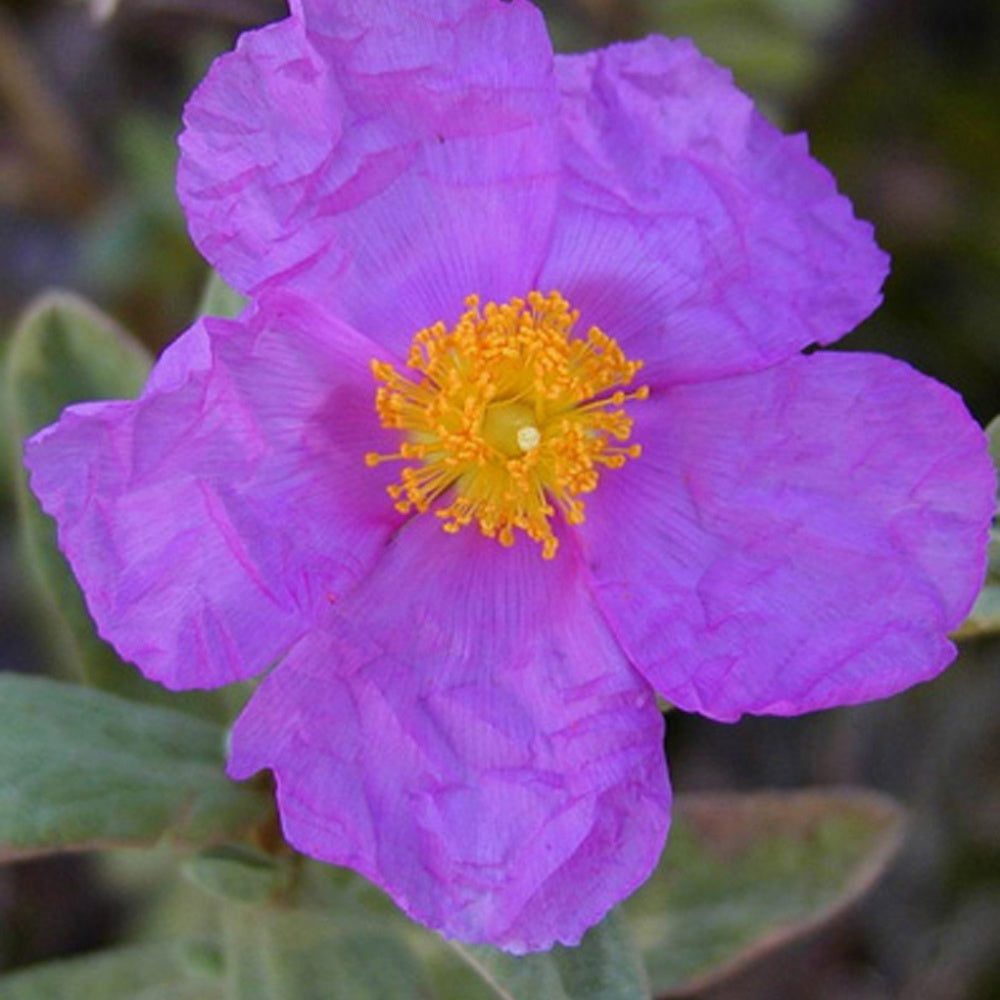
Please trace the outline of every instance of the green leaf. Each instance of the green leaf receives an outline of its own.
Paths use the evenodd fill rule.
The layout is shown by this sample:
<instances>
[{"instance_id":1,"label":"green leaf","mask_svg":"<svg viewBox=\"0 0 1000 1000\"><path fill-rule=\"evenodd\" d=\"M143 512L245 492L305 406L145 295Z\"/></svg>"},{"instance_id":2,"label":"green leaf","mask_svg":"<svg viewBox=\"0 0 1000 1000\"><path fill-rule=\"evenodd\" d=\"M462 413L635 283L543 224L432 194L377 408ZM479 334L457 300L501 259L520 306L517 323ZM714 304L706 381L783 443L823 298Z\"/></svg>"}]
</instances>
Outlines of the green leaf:
<instances>
[{"instance_id":1,"label":"green leaf","mask_svg":"<svg viewBox=\"0 0 1000 1000\"><path fill-rule=\"evenodd\" d=\"M719 979L830 918L865 892L882 873L901 842L905 814L891 799L866 791L837 790L744 795L728 794L681 797L675 808L674 824L665 854L653 877L621 907L641 951L657 997L687 994Z\"/></svg>"},{"instance_id":2,"label":"green leaf","mask_svg":"<svg viewBox=\"0 0 1000 1000\"><path fill-rule=\"evenodd\" d=\"M291 866L224 849L204 854L222 863L220 869L188 867L188 876L213 896L234 899L260 879L255 892L268 882L269 904L261 906L228 905L224 911L227 930L227 1000L302 998L306 1000L380 1000L384 997L430 1000L612 1000L649 998L647 979L621 919L615 915L587 935L580 949L556 948L551 953L518 958L492 949L451 943L409 920L382 892L353 872L292 855ZM277 878L264 876L262 869L281 873ZM235 867L245 863L246 871L236 874Z\"/></svg>"},{"instance_id":3,"label":"green leaf","mask_svg":"<svg viewBox=\"0 0 1000 1000\"><path fill-rule=\"evenodd\" d=\"M183 869L185 875L191 882L218 899L246 903L263 902L287 889L290 880L289 857L279 859L272 855L245 845L225 845L204 850L186 862Z\"/></svg>"},{"instance_id":4,"label":"green leaf","mask_svg":"<svg viewBox=\"0 0 1000 1000\"><path fill-rule=\"evenodd\" d=\"M235 905L225 907L226 957L225 1000L413 1000L427 998L420 969L401 936L358 913L356 920L335 920L311 910L288 910L273 906L252 907Z\"/></svg>"},{"instance_id":5,"label":"green leaf","mask_svg":"<svg viewBox=\"0 0 1000 1000\"><path fill-rule=\"evenodd\" d=\"M46 628L76 676L97 687L141 700L163 703L218 719L225 714L216 693L171 694L142 678L133 667L123 665L111 647L98 637L73 574L58 548L54 522L44 514L28 488L26 474L21 462L20 441L57 419L64 407L80 401L134 397L144 384L152 361L149 353L112 321L77 296L55 291L42 297L25 315L15 329L7 359L3 397L7 426L19 445L13 458L19 525L25 559L46 607Z\"/></svg>"},{"instance_id":6,"label":"green leaf","mask_svg":"<svg viewBox=\"0 0 1000 1000\"><path fill-rule=\"evenodd\" d=\"M468 966L465 975L459 974L453 964L437 960L432 966L440 1000L498 1000L626 1000L648 1000L650 989L644 969L624 921L618 912L612 912L606 919L587 933L577 948L556 946L548 952L517 957L489 947L449 942L454 952ZM478 983L470 985L469 971L475 974Z\"/></svg>"},{"instance_id":7,"label":"green leaf","mask_svg":"<svg viewBox=\"0 0 1000 1000\"><path fill-rule=\"evenodd\" d=\"M1000 583L994 575L993 566L995 558L994 554L1000 546L995 528L991 533L990 552L990 569L986 581L965 621L961 624L951 638L965 640L1000 632Z\"/></svg>"},{"instance_id":8,"label":"green leaf","mask_svg":"<svg viewBox=\"0 0 1000 1000\"><path fill-rule=\"evenodd\" d=\"M990 531L987 574L983 587L969 615L954 634L953 638L963 640L1000 632L1000 526L994 516L994 524ZM998 476L998 488L1000 488L1000 417L995 417L986 428L990 456ZM1000 494L998 494L998 508L1000 508Z\"/></svg>"},{"instance_id":9,"label":"green leaf","mask_svg":"<svg viewBox=\"0 0 1000 1000\"><path fill-rule=\"evenodd\" d=\"M372 884L353 872L293 854L270 858L244 848L225 848L206 852L186 869L189 880L225 904L221 909L225 934L226 1000L384 1000L435 1000L410 945L411 939L429 941L443 950L440 939L412 923ZM238 901L253 896L263 901L258 905L243 905Z\"/></svg>"},{"instance_id":10,"label":"green leaf","mask_svg":"<svg viewBox=\"0 0 1000 1000\"><path fill-rule=\"evenodd\" d=\"M197 317L208 315L230 318L240 315L246 306L247 299L229 286L221 276L213 270L210 274L197 309Z\"/></svg>"},{"instance_id":11,"label":"green leaf","mask_svg":"<svg viewBox=\"0 0 1000 1000\"><path fill-rule=\"evenodd\" d=\"M139 393L147 378L152 362L150 354L110 318L79 297L67 292L50 292L41 297L25 314L14 331L7 373L12 396L10 417L20 437L24 437L53 422L68 404L87 400L134 397Z\"/></svg>"},{"instance_id":12,"label":"green leaf","mask_svg":"<svg viewBox=\"0 0 1000 1000\"><path fill-rule=\"evenodd\" d=\"M192 943L170 942L122 948L86 956L51 962L0 977L0 1000L223 1000L221 978L211 972L213 964L218 965L218 957L210 947Z\"/></svg>"},{"instance_id":13,"label":"green leaf","mask_svg":"<svg viewBox=\"0 0 1000 1000\"><path fill-rule=\"evenodd\" d=\"M270 798L250 785L230 782L223 773L224 730L213 723L163 708L135 703L103 692L44 679L0 673L0 861L58 851L152 844L164 840L195 846L237 839L270 816Z\"/></svg>"},{"instance_id":14,"label":"green leaf","mask_svg":"<svg viewBox=\"0 0 1000 1000\"><path fill-rule=\"evenodd\" d=\"M996 416L986 427L985 432L988 442L989 452L995 469L1000 470L1000 416Z\"/></svg>"}]
</instances>

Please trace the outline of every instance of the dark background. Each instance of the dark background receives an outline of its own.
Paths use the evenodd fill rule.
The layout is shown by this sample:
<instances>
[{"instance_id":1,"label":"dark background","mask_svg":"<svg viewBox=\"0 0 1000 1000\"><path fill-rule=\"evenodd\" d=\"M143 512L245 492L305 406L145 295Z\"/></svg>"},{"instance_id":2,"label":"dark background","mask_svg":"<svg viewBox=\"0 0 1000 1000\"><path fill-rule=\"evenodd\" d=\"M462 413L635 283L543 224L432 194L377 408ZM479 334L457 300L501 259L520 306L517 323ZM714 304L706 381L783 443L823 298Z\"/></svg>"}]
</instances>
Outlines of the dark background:
<instances>
[{"instance_id":1,"label":"dark background","mask_svg":"<svg viewBox=\"0 0 1000 1000\"><path fill-rule=\"evenodd\" d=\"M989 0L551 0L543 4L559 49L581 49L654 31L693 36L703 50L734 69L737 80L785 130L809 132L813 151L833 172L894 259L884 306L842 348L885 351L958 388L982 423L1000 412L1000 3ZM54 285L80 290L157 350L188 324L206 271L190 244L172 190L181 105L211 59L242 29L283 15L283 4L268 0L0 0L0 341L35 294ZM833 1000L994 1000L1000 988L1000 645L979 639L942 679L888 702L792 720L751 719L730 727L672 714L668 746L677 790L854 783L892 791L914 812L909 840L899 860L872 895L831 925L705 995L717 1000L747 998ZM107 943L129 919L122 903L81 858L0 867L0 969ZM12 538L9 472L0 473L0 669L45 670L46 659Z\"/></svg>"}]
</instances>

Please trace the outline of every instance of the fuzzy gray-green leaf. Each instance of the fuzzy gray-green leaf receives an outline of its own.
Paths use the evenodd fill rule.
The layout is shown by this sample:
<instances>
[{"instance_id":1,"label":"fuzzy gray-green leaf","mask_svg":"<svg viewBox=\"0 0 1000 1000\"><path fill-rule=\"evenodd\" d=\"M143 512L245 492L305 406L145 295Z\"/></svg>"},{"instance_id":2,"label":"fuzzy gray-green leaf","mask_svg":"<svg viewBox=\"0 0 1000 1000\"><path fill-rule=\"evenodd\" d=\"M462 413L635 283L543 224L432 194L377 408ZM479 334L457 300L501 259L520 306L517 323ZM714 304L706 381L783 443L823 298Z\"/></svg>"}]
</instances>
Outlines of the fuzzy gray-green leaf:
<instances>
[{"instance_id":1,"label":"fuzzy gray-green leaf","mask_svg":"<svg viewBox=\"0 0 1000 1000\"><path fill-rule=\"evenodd\" d=\"M437 956L430 964L440 1000L594 1000L648 1000L650 989L644 969L625 922L617 911L588 932L579 946L574 948L557 946L548 952L516 956L491 948L450 943L455 955L461 959L465 970Z\"/></svg>"},{"instance_id":2,"label":"fuzzy gray-green leaf","mask_svg":"<svg viewBox=\"0 0 1000 1000\"><path fill-rule=\"evenodd\" d=\"M226 945L225 1000L411 1000L424 1000L427 996L418 965L400 935L360 917L358 921L339 919L309 910L282 909L276 906L243 906L231 904L225 909Z\"/></svg>"},{"instance_id":3,"label":"fuzzy gray-green leaf","mask_svg":"<svg viewBox=\"0 0 1000 1000\"><path fill-rule=\"evenodd\" d=\"M169 942L121 948L70 959L48 962L0 977L0 1000L223 1000L221 979L207 973L208 964L195 953L205 946L180 942Z\"/></svg>"},{"instance_id":4,"label":"fuzzy gray-green leaf","mask_svg":"<svg viewBox=\"0 0 1000 1000\"><path fill-rule=\"evenodd\" d=\"M5 860L59 851L150 844L165 840L198 846L238 838L270 814L270 798L250 785L231 782L224 775L224 729L210 722L160 707L135 703L108 693L55 681L0 673L0 859Z\"/></svg>"},{"instance_id":5,"label":"fuzzy gray-green leaf","mask_svg":"<svg viewBox=\"0 0 1000 1000\"><path fill-rule=\"evenodd\" d=\"M904 823L903 811L888 798L864 791L837 790L779 793L705 795L679 799L666 852L652 878L621 907L649 970L655 996L684 996L726 975L764 953L825 921L861 895L881 874L899 846Z\"/></svg>"},{"instance_id":6,"label":"fuzzy gray-green leaf","mask_svg":"<svg viewBox=\"0 0 1000 1000\"><path fill-rule=\"evenodd\" d=\"M214 316L228 318L232 318L241 314L247 303L246 298L230 286L214 269L209 275L196 311L198 316Z\"/></svg>"}]
</instances>

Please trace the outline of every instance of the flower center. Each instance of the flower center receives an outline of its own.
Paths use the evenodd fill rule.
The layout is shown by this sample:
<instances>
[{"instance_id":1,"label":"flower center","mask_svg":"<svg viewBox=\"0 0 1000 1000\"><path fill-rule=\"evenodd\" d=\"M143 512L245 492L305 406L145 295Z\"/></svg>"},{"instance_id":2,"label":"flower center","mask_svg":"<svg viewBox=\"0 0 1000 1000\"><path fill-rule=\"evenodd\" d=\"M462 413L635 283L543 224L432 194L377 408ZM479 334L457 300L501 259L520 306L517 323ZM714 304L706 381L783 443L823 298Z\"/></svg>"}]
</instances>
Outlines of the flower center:
<instances>
[{"instance_id":1,"label":"flower center","mask_svg":"<svg viewBox=\"0 0 1000 1000\"><path fill-rule=\"evenodd\" d=\"M572 336L578 315L559 293L531 293L525 298L481 307L476 295L466 300L467 310L450 330L442 322L417 332L406 362L416 377L400 374L391 364L373 360L372 369L378 385L375 406L383 426L404 431L407 437L397 453L365 455L369 467L391 459L408 463L388 491L400 513L424 512L442 496L447 502L434 511L451 533L477 520L482 533L510 546L518 528L541 545L544 558L554 558L558 545L550 521L558 509L570 525L584 521L583 495L596 489L601 468L618 468L641 453L638 444L626 445L634 423L622 408L625 401L647 399L650 390L644 386L625 392L643 363L627 360L617 342L594 326L582 337Z\"/></svg>"}]
</instances>

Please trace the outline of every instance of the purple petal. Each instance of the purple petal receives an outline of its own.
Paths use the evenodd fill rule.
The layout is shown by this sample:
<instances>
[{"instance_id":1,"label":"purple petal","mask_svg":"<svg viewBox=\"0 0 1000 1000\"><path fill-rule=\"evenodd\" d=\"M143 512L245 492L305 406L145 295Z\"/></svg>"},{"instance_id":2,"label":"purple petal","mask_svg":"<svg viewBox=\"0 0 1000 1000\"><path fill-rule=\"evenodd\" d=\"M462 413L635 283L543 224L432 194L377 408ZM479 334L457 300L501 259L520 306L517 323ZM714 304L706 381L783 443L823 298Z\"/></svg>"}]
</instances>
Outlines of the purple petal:
<instances>
[{"instance_id":1,"label":"purple petal","mask_svg":"<svg viewBox=\"0 0 1000 1000\"><path fill-rule=\"evenodd\" d=\"M368 579L331 614L331 620L302 640L256 693L233 730L230 775L241 779L266 766L275 769L283 828L293 846L320 859L352 867L386 889L410 915L447 935L521 952L578 941L584 930L645 879L661 851L668 821L669 794L662 743L663 725L650 687L631 670L580 583L580 565L570 542L551 564L523 539L508 550L471 529L449 536L431 515L410 521Z\"/></svg>"},{"instance_id":2,"label":"purple petal","mask_svg":"<svg viewBox=\"0 0 1000 1000\"><path fill-rule=\"evenodd\" d=\"M730 721L745 712L790 714L886 696L939 673L955 655L946 633L961 623L982 582L988 526L994 505L994 476L982 433L953 392L891 359L859 354L820 354L796 359L761 373L663 390L634 410L644 455L604 480L588 505L585 532L599 600L629 657L664 697L682 708Z\"/></svg>"},{"instance_id":3,"label":"purple petal","mask_svg":"<svg viewBox=\"0 0 1000 1000\"><path fill-rule=\"evenodd\" d=\"M243 321L206 320L196 325L165 353L140 400L76 405L26 445L32 488L59 526L59 541L81 583L100 633L148 676L172 687L209 687L252 676L279 658L335 596L365 574L383 540L399 523L384 495L386 473L364 467L363 452L385 440L374 413L368 360L375 349L352 331L292 300L281 300Z\"/></svg>"},{"instance_id":4,"label":"purple petal","mask_svg":"<svg viewBox=\"0 0 1000 1000\"><path fill-rule=\"evenodd\" d=\"M811 343L830 343L850 330L877 306L888 260L874 243L870 225L857 221L827 171L809 157L804 136L784 137L753 110L750 100L733 86L730 75L700 55L690 42L656 38L556 60L562 96L564 178L554 243L540 286L558 288L581 312L586 324L597 324L649 365L650 377L671 382L697 380L761 368L792 355Z\"/></svg>"},{"instance_id":5,"label":"purple petal","mask_svg":"<svg viewBox=\"0 0 1000 1000\"><path fill-rule=\"evenodd\" d=\"M421 0L388 5L370 0L340 0L335 4L304 3L304 18L295 17L242 37L236 51L218 59L187 107L178 186L196 244L237 288L252 293L273 282L297 287L331 305L339 316L375 340L402 354L416 330L439 320L454 320L471 293L501 301L529 290L542 260L555 202L558 171L553 120L557 105L550 44L540 15L530 4L456 0L430 8Z\"/></svg>"}]
</instances>

